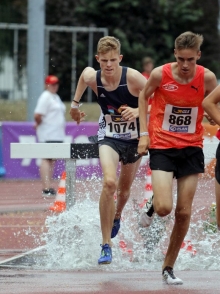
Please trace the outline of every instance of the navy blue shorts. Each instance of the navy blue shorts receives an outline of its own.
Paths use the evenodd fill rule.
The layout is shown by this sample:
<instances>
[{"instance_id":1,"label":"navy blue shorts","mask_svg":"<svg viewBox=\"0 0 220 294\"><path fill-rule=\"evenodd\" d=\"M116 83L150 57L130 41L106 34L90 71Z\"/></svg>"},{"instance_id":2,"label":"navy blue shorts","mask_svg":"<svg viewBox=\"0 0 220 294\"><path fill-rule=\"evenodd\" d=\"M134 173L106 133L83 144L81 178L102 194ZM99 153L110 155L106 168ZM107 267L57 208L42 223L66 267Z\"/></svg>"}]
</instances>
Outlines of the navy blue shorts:
<instances>
[{"instance_id":1,"label":"navy blue shorts","mask_svg":"<svg viewBox=\"0 0 220 294\"><path fill-rule=\"evenodd\" d=\"M121 161L124 165L134 163L138 160L141 156L137 153L138 143L134 144L135 143L127 143L121 142L118 140L107 138L102 139L104 140L98 141L99 146L106 145L110 146L110 147L118 153L119 157L119 161Z\"/></svg>"}]
</instances>

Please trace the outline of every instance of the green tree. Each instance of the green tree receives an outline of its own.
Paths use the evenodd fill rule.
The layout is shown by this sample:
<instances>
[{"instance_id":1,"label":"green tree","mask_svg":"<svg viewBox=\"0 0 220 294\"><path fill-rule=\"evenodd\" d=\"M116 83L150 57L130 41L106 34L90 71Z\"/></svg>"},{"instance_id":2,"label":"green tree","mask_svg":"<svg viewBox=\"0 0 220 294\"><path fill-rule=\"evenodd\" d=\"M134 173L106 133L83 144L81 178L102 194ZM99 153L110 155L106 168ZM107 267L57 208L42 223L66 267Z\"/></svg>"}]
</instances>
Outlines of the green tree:
<instances>
[{"instance_id":1,"label":"green tree","mask_svg":"<svg viewBox=\"0 0 220 294\"><path fill-rule=\"evenodd\" d=\"M202 9L193 9L194 0L177 1L173 0L154 0L146 1L143 6L143 1L139 0L110 1L102 0L96 0L92 1L86 0L81 0L81 6L76 6L75 17L88 25L88 24L95 21L96 26L101 26L108 27L110 34L114 35L120 39L122 44L122 50L124 54L124 62L136 68L140 68L140 60L146 55L151 55L155 60L157 65L173 59L173 46L174 40L178 34L192 28L195 23L203 14Z\"/></svg>"},{"instance_id":2,"label":"green tree","mask_svg":"<svg viewBox=\"0 0 220 294\"><path fill-rule=\"evenodd\" d=\"M201 1L191 0L178 1L174 0L125 0L121 1L111 0L46 0L46 24L51 25L78 26L87 26L106 27L109 31L109 35L113 35L121 40L122 48L122 53L124 56L122 64L142 70L141 65L142 58L147 55L152 57L157 65L174 60L173 51L175 38L181 33L185 31L192 31L204 35L205 42L202 46L202 57L199 62L204 66L209 68L215 72L220 78L220 56L219 49L220 45L218 27L218 15L219 11L218 0ZM50 37L50 74L58 74L62 82L60 92L61 96L66 100L70 100L71 61L72 41L72 37L70 33L57 33L53 32ZM0 4L0 8L4 6L7 11L10 11L10 15L4 12L0 14L0 21L17 22L27 22L27 0L1 0ZM84 67L88 65L88 34L80 33L77 37L77 78L79 76ZM96 45L102 34L94 34L94 55L96 50ZM22 55L25 63L26 52L23 48ZM98 65L94 58L94 67L98 70ZM26 44L24 37L21 46ZM1 51L5 53L8 49Z\"/></svg>"},{"instance_id":3,"label":"green tree","mask_svg":"<svg viewBox=\"0 0 220 294\"><path fill-rule=\"evenodd\" d=\"M219 46L219 37L217 25L218 17L218 0L212 0L208 1L203 0L199 1L191 0L178 1L172 0L149 0L144 2L140 0L127 0L121 1L95 0L59 1L47 0L47 23L63 25L86 26L94 25L97 27L107 27L109 31L109 35L113 35L121 40L122 48L122 53L124 56L122 64L141 70L141 61L144 56L149 55L155 60L156 65L160 65L166 62L174 60L173 51L175 38L181 33L188 30L205 35L205 41L202 47L203 55L200 61L202 65L206 66L219 75L219 62L220 58L218 50ZM87 42L88 36L84 35L78 35L77 73L78 75L87 64ZM53 46L52 52L56 57L57 62L60 67L60 56L63 48L59 46L60 55L54 52L58 50ZM65 37L66 41L66 47L65 52L70 54L71 45L70 47L71 40ZM95 45L100 37L97 33L94 39L94 51L96 50ZM94 67L98 69L98 64L94 61ZM60 42L55 39L54 42Z\"/></svg>"},{"instance_id":4,"label":"green tree","mask_svg":"<svg viewBox=\"0 0 220 294\"><path fill-rule=\"evenodd\" d=\"M1 0L0 3L0 22L3 23L26 23L26 17L23 15L26 15L26 11L27 1L25 0ZM5 54L11 56L12 56L13 50L13 32L10 30L1 30L0 28L0 55L1 57L5 55Z\"/></svg>"}]
</instances>

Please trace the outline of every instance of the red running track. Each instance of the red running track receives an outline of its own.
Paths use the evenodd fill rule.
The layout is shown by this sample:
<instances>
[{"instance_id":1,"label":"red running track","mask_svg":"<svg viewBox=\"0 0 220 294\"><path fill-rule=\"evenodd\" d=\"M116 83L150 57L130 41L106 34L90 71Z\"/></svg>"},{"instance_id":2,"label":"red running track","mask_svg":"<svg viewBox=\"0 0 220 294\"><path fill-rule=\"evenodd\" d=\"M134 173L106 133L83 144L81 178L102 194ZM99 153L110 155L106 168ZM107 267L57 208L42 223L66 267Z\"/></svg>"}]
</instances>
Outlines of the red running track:
<instances>
[{"instance_id":1,"label":"red running track","mask_svg":"<svg viewBox=\"0 0 220 294\"><path fill-rule=\"evenodd\" d=\"M172 293L179 294L216 294L220 293L219 271L182 271L177 273L184 281L183 285L170 286L162 284L160 272L135 271L137 272L100 272L96 271L91 272L59 271L50 271L50 272L31 270L8 270L1 270L0 275L1 286L0 289L0 293L9 294L49 294L53 293L60 294L68 293L81 294L97 293L126 294L145 294L149 293L160 294L168 294Z\"/></svg>"}]
</instances>

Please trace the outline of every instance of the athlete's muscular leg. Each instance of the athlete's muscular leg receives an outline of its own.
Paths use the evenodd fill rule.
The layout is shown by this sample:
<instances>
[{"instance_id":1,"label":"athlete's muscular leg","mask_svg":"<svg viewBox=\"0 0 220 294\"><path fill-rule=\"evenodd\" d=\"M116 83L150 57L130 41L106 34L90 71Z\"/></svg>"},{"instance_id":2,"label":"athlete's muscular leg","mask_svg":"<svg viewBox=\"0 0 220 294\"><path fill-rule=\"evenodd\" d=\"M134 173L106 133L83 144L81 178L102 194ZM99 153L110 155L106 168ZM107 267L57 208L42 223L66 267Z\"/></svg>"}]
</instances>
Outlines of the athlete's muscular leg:
<instances>
[{"instance_id":1,"label":"athlete's muscular leg","mask_svg":"<svg viewBox=\"0 0 220 294\"><path fill-rule=\"evenodd\" d=\"M173 172L167 172L159 170L152 170L152 184L154 197L153 200L154 211L160 216L162 217L167 215L172 211L173 203L172 189L173 179Z\"/></svg>"},{"instance_id":2,"label":"athlete's muscular leg","mask_svg":"<svg viewBox=\"0 0 220 294\"><path fill-rule=\"evenodd\" d=\"M119 219L121 216L122 211L128 200L130 195L130 189L134 179L139 166L141 161L140 157L135 163L129 164L124 165L122 162L121 166L121 170L118 182L117 193L117 202L116 206L115 219Z\"/></svg>"},{"instance_id":3,"label":"athlete's muscular leg","mask_svg":"<svg viewBox=\"0 0 220 294\"><path fill-rule=\"evenodd\" d=\"M175 262L177 258L181 245L188 230L190 222L192 204L196 189L198 181L198 174L188 175L177 180L177 203L175 213L175 223L171 234L170 241L164 263L162 268L169 266L173 268Z\"/></svg>"},{"instance_id":4,"label":"athlete's muscular leg","mask_svg":"<svg viewBox=\"0 0 220 294\"><path fill-rule=\"evenodd\" d=\"M110 147L106 145L102 145L99 149L99 153L101 165L103 173L103 186L101 194L99 203L100 217L102 236L103 240L102 239L102 244L111 244L111 236L112 226L114 218L115 213L114 194L116 190L117 186L117 180L116 173L119 160L119 156L115 150Z\"/></svg>"}]
</instances>

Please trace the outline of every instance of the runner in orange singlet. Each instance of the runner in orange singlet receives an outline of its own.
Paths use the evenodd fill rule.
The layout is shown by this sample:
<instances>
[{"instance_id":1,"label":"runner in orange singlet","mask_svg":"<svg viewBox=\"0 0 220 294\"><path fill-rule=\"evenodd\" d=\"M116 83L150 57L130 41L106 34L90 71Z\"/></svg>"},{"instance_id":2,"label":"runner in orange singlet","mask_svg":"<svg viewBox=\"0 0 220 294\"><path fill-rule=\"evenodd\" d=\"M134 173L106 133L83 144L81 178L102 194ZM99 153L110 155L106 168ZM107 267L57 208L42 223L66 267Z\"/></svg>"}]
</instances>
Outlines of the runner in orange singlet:
<instances>
[{"instance_id":1,"label":"runner in orange singlet","mask_svg":"<svg viewBox=\"0 0 220 294\"><path fill-rule=\"evenodd\" d=\"M177 201L175 213L175 223L172 231L168 248L162 268L162 274L164 282L168 284L183 284L182 280L176 277L173 272L173 267L185 236L188 230L190 222L192 203L196 189L198 180L198 174L204 172L203 136L203 128L201 124L203 116L202 102L205 96L211 92L217 85L217 81L214 73L207 69L196 64L201 55L200 47L203 41L203 36L189 32L185 32L176 38L175 43L174 55L176 59L176 62L163 65L154 69L144 89L140 92L139 101L140 135L138 150L139 155L145 155L149 148L150 156L150 167L152 171L153 198L149 199L140 218L140 225L145 226L149 226L152 221L155 212L162 217L168 215L172 210L173 206L172 185L174 176L177 180ZM154 93L149 124L150 141L148 133L146 119L147 99Z\"/></svg>"}]
</instances>

